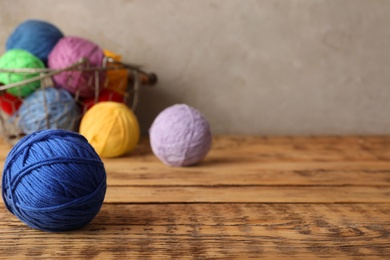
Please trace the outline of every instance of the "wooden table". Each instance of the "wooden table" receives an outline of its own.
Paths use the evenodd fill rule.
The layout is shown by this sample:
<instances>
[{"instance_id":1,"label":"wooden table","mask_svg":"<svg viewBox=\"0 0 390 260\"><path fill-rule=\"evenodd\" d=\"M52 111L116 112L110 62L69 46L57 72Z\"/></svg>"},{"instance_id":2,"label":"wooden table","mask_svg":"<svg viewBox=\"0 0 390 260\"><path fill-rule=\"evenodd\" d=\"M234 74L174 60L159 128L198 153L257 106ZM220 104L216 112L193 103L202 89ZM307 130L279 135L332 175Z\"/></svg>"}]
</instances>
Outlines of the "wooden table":
<instances>
[{"instance_id":1,"label":"wooden table","mask_svg":"<svg viewBox=\"0 0 390 260\"><path fill-rule=\"evenodd\" d=\"M0 259L43 257L54 259L65 257L73 259L234 259L390 259L390 137L274 137L224 136L214 138L212 150L200 165L186 168L171 168L158 161L151 152L148 141L144 139L132 154L122 158L104 160L108 176L108 188L105 201L101 211L91 224L80 230L62 233L48 233L30 229L5 209L4 204L0 206ZM2 143L0 147L0 158L2 165L10 147Z\"/></svg>"}]
</instances>

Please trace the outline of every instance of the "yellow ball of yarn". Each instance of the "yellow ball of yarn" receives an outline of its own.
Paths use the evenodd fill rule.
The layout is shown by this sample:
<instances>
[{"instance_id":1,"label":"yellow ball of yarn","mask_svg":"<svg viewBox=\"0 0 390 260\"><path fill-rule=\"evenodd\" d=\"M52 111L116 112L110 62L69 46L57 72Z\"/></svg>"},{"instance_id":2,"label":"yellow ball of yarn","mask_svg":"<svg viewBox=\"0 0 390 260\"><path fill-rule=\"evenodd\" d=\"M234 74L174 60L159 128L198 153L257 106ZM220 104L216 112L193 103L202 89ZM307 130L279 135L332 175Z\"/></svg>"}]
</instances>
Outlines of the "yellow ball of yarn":
<instances>
[{"instance_id":1,"label":"yellow ball of yarn","mask_svg":"<svg viewBox=\"0 0 390 260\"><path fill-rule=\"evenodd\" d=\"M140 138L140 130L138 121L135 115L125 104L108 101L108 102L99 102L86 112L81 121L79 131L90 143L101 157L117 157L125 154L134 149Z\"/></svg>"}]
</instances>

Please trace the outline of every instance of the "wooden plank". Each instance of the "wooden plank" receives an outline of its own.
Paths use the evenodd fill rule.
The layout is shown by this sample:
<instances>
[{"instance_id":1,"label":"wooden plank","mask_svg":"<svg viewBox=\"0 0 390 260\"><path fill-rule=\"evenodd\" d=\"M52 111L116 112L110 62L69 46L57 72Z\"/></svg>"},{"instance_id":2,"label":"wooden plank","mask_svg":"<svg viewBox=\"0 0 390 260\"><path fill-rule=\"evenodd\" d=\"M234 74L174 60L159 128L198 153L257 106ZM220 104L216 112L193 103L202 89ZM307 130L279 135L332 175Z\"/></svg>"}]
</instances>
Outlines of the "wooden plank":
<instances>
[{"instance_id":1,"label":"wooden plank","mask_svg":"<svg viewBox=\"0 0 390 260\"><path fill-rule=\"evenodd\" d=\"M384 186L390 186L390 162L363 162L358 164L351 162L312 163L308 162L304 163L277 163L251 162L243 163L237 162L233 164L211 163L206 159L204 163L198 166L192 167L171 167L163 165L157 161L147 163L136 161L130 163L122 160L114 161L110 161L106 164L107 176L107 181L109 185L165 185L169 186L176 185L201 185L205 186L212 185L337 185Z\"/></svg>"},{"instance_id":2,"label":"wooden plank","mask_svg":"<svg viewBox=\"0 0 390 260\"><path fill-rule=\"evenodd\" d=\"M226 136L224 137L214 137L214 144L212 150L202 163L193 167L177 168L169 167L161 163L152 153L147 139L142 139L134 152L124 157L104 160L108 175L108 185L115 185L212 185L323 185L390 186L390 160L385 159L390 150L390 137L296 137L292 138L284 137L267 138L263 137L252 137ZM3 142L0 142L0 167L3 167L5 157L11 147Z\"/></svg>"},{"instance_id":3,"label":"wooden plank","mask_svg":"<svg viewBox=\"0 0 390 260\"><path fill-rule=\"evenodd\" d=\"M266 185L343 185L390 186L390 137L384 137L314 137L296 137L292 138L282 137L265 138L259 137L223 136L225 137L214 137L214 146L203 162L193 167L177 168L164 165L152 154L148 140L143 139L134 152L122 158L104 159L105 164L108 174L108 184L113 185Z\"/></svg>"},{"instance_id":4,"label":"wooden plank","mask_svg":"<svg viewBox=\"0 0 390 260\"><path fill-rule=\"evenodd\" d=\"M203 165L204 166L219 164L223 164L227 166L235 163L262 162L354 162L380 161L385 162L390 162L390 137L282 137L238 136L222 136L220 137L214 137L212 149ZM107 165L114 164L120 162L125 162L130 164L136 161L145 163L154 162L158 162L156 158L151 151L149 142L147 138L143 138L134 151L124 157L104 160ZM12 146L2 142L0 142L0 161L3 162Z\"/></svg>"},{"instance_id":5,"label":"wooden plank","mask_svg":"<svg viewBox=\"0 0 390 260\"><path fill-rule=\"evenodd\" d=\"M364 161L384 161L388 162L390 159L390 136L380 137L272 137L250 136L217 136L213 138L213 143L211 151L208 156L210 163L228 163L257 161L258 162L277 162L281 161L286 162L317 162ZM130 162L139 159L146 163L156 159L151 152L149 141L143 138L134 151L127 156L126 161ZM110 160L120 161L121 157ZM111 161L107 158L106 162Z\"/></svg>"},{"instance_id":6,"label":"wooden plank","mask_svg":"<svg viewBox=\"0 0 390 260\"><path fill-rule=\"evenodd\" d=\"M250 157L256 157L257 160L264 161L324 161L388 161L390 158L390 136L378 137L270 137L248 136L223 136L214 138L213 152L221 152L228 156L236 156L245 158Z\"/></svg>"},{"instance_id":7,"label":"wooden plank","mask_svg":"<svg viewBox=\"0 0 390 260\"><path fill-rule=\"evenodd\" d=\"M390 204L360 204L348 205L326 204L218 204L176 205L172 204L156 205L117 205L105 204L99 214L91 224L80 230L62 233L49 233L30 229L6 211L4 207L0 207L0 256L5 259L38 257L79 259L83 258L104 259L130 258L135 259L164 259L168 258L181 259L298 259L319 259L323 258L342 259L386 259L390 254Z\"/></svg>"},{"instance_id":8,"label":"wooden plank","mask_svg":"<svg viewBox=\"0 0 390 260\"><path fill-rule=\"evenodd\" d=\"M119 186L112 186L107 189L105 203L198 203L202 202L219 203L318 203L390 203L390 187L312 187L296 187L282 186L278 187L260 186L248 186L206 187L202 186L198 187L191 186L187 187L177 186L147 186L143 187Z\"/></svg>"},{"instance_id":9,"label":"wooden plank","mask_svg":"<svg viewBox=\"0 0 390 260\"><path fill-rule=\"evenodd\" d=\"M273 137L251 136L217 136L213 138L213 144L211 154L214 162L235 162L240 160L249 161L253 160L265 162L266 161L333 161L386 161L390 160L390 136L356 137ZM135 159L145 162L156 159L151 152L150 145L148 139L144 137L133 152L121 158L116 158L111 160L118 161L124 160L130 162ZM2 141L0 143L0 161L3 161L12 147ZM105 161L111 161L107 158Z\"/></svg>"}]
</instances>

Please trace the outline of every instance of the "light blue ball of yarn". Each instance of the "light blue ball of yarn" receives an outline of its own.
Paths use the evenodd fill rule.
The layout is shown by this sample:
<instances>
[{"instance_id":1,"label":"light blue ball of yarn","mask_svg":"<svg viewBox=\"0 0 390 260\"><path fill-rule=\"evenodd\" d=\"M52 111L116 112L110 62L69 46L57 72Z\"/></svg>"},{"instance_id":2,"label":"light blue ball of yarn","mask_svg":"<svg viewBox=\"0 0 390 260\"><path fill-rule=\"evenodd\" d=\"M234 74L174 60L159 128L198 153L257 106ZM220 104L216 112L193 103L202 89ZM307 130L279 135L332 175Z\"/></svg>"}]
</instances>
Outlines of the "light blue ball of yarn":
<instances>
[{"instance_id":1,"label":"light blue ball of yarn","mask_svg":"<svg viewBox=\"0 0 390 260\"><path fill-rule=\"evenodd\" d=\"M64 35L57 27L50 23L45 21L37 20L27 20L22 23L18 25L8 38L6 42L6 50L15 49L22 49L28 51L39 58L46 64L49 54L57 43Z\"/></svg>"},{"instance_id":2,"label":"light blue ball of yarn","mask_svg":"<svg viewBox=\"0 0 390 260\"><path fill-rule=\"evenodd\" d=\"M104 200L106 189L106 172L103 163L93 148L83 136L74 132L63 130L43 130L24 137L12 148L6 159L2 179L2 194L3 200L8 210L29 226L36 229L55 232L72 230L80 228L90 223L100 210Z\"/></svg>"},{"instance_id":3,"label":"light blue ball of yarn","mask_svg":"<svg viewBox=\"0 0 390 260\"><path fill-rule=\"evenodd\" d=\"M19 129L26 134L30 134L36 131L47 129L63 129L73 131L77 130L81 115L80 110L76 102L69 92L64 89L50 87L43 88L36 91L25 99L19 109L17 115L19 116L18 125Z\"/></svg>"}]
</instances>

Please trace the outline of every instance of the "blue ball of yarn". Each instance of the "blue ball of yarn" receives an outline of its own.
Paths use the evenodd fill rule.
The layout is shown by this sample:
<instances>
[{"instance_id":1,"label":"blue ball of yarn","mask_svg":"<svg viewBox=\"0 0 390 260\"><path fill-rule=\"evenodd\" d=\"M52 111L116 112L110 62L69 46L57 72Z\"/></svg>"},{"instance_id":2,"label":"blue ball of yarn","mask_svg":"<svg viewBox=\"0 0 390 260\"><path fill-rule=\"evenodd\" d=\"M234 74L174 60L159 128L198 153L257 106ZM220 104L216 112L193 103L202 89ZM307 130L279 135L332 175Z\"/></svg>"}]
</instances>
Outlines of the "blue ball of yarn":
<instances>
[{"instance_id":1,"label":"blue ball of yarn","mask_svg":"<svg viewBox=\"0 0 390 260\"><path fill-rule=\"evenodd\" d=\"M22 49L28 51L40 59L46 64L49 54L53 48L57 43L64 35L57 27L50 23L44 21L38 20L27 20L22 23L18 25L8 38L6 42L6 50L15 49Z\"/></svg>"},{"instance_id":2,"label":"blue ball of yarn","mask_svg":"<svg viewBox=\"0 0 390 260\"><path fill-rule=\"evenodd\" d=\"M18 125L19 129L26 134L30 134L36 131L47 129L63 129L73 131L77 130L81 115L80 109L74 99L69 92L64 89L51 87L43 88L36 91L25 99L19 109L17 115L19 116Z\"/></svg>"},{"instance_id":3,"label":"blue ball of yarn","mask_svg":"<svg viewBox=\"0 0 390 260\"><path fill-rule=\"evenodd\" d=\"M4 202L8 210L29 226L36 229L55 232L72 230L80 228L88 224L99 212L104 200L106 189L106 173L103 163L93 148L83 136L74 132L63 130L43 130L24 137L12 148L6 159L2 179L2 194Z\"/></svg>"}]
</instances>

